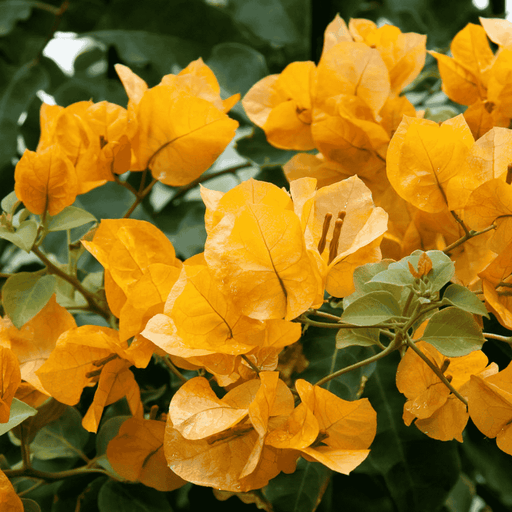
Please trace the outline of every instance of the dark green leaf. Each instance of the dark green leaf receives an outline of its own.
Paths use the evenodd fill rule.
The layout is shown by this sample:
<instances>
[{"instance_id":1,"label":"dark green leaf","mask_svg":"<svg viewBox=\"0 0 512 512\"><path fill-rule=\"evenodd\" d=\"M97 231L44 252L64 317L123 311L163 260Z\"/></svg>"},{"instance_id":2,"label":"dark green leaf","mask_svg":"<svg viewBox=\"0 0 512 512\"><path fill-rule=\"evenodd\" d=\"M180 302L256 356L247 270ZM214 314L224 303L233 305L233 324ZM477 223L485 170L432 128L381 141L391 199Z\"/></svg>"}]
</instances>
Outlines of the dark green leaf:
<instances>
[{"instance_id":1,"label":"dark green leaf","mask_svg":"<svg viewBox=\"0 0 512 512\"><path fill-rule=\"evenodd\" d=\"M363 360L374 354L373 348L357 346L348 347L342 350L336 349L335 330L310 327L302 338L304 355L309 362L309 367L298 376L313 384L334 371L344 368ZM327 388L336 395L346 400L354 400L360 389L363 377L369 377L375 367L374 363L344 374L332 380L327 384Z\"/></svg>"},{"instance_id":2,"label":"dark green leaf","mask_svg":"<svg viewBox=\"0 0 512 512\"><path fill-rule=\"evenodd\" d=\"M331 470L321 464L314 462L310 462L303 459L299 459L296 471L292 474L281 474L274 478L269 483L263 490L263 494L272 504L275 512L313 512L317 507L326 489L332 474Z\"/></svg>"},{"instance_id":3,"label":"dark green leaf","mask_svg":"<svg viewBox=\"0 0 512 512\"><path fill-rule=\"evenodd\" d=\"M151 63L160 76L174 72L173 66L186 67L189 62L198 58L203 52L204 46L195 42L168 35L151 33L144 30L103 30L83 34L104 43L109 46L113 45L126 65L134 67L134 71Z\"/></svg>"},{"instance_id":4,"label":"dark green leaf","mask_svg":"<svg viewBox=\"0 0 512 512\"><path fill-rule=\"evenodd\" d=\"M79 457L89 437L89 433L82 427L82 419L80 414L74 407L68 407L64 413L55 421L43 427L36 435L30 446L31 452L40 460L46 460L64 457L69 458Z\"/></svg>"},{"instance_id":5,"label":"dark green leaf","mask_svg":"<svg viewBox=\"0 0 512 512\"><path fill-rule=\"evenodd\" d=\"M22 498L22 503L24 508L24 512L41 512L41 509L37 502L34 501L30 499L24 498Z\"/></svg>"},{"instance_id":6,"label":"dark green leaf","mask_svg":"<svg viewBox=\"0 0 512 512\"><path fill-rule=\"evenodd\" d=\"M211 56L206 63L212 70L215 74L221 87L232 94L239 93L243 96L255 83L269 74L265 59L261 53L246 45L238 43L222 43L213 47Z\"/></svg>"},{"instance_id":7,"label":"dark green leaf","mask_svg":"<svg viewBox=\"0 0 512 512\"><path fill-rule=\"evenodd\" d=\"M484 316L489 319L489 315L483 302L472 292L466 287L456 284L452 284L448 286L443 295L443 304L450 304L470 313Z\"/></svg>"},{"instance_id":8,"label":"dark green leaf","mask_svg":"<svg viewBox=\"0 0 512 512\"><path fill-rule=\"evenodd\" d=\"M14 397L11 404L9 421L6 423L0 423L0 436L11 430L26 419L31 416L37 415L37 410L33 408L21 401L15 398Z\"/></svg>"},{"instance_id":9,"label":"dark green leaf","mask_svg":"<svg viewBox=\"0 0 512 512\"><path fill-rule=\"evenodd\" d=\"M60 231L78 227L90 222L96 222L97 220L92 214L80 208L73 206L68 206L58 214L56 216L52 217L48 225L48 231Z\"/></svg>"},{"instance_id":10,"label":"dark green leaf","mask_svg":"<svg viewBox=\"0 0 512 512\"><path fill-rule=\"evenodd\" d=\"M401 315L401 309L395 297L390 292L384 291L375 291L367 294L357 299L348 306L344 311L341 318L346 323L363 326L372 326Z\"/></svg>"},{"instance_id":11,"label":"dark green leaf","mask_svg":"<svg viewBox=\"0 0 512 512\"><path fill-rule=\"evenodd\" d=\"M55 289L56 282L55 277L51 275L42 276L38 274L23 272L13 275L7 280L3 287L2 291L3 305L7 314L15 326L19 329L39 312L47 303L53 294Z\"/></svg>"},{"instance_id":12,"label":"dark green leaf","mask_svg":"<svg viewBox=\"0 0 512 512\"><path fill-rule=\"evenodd\" d=\"M45 89L49 82L48 74L44 68L38 64L31 62L20 67L12 78L4 92L0 100L0 121L9 121L17 123L20 116L27 108L33 97L37 91Z\"/></svg>"},{"instance_id":13,"label":"dark green leaf","mask_svg":"<svg viewBox=\"0 0 512 512\"><path fill-rule=\"evenodd\" d=\"M103 485L99 493L98 502L100 512L173 512L164 494L153 489L142 485L124 484L111 480Z\"/></svg>"},{"instance_id":14,"label":"dark green leaf","mask_svg":"<svg viewBox=\"0 0 512 512\"><path fill-rule=\"evenodd\" d=\"M198 253L204 251L204 244L206 240L206 233L204 221L205 207L202 201L184 201L178 205L166 207L156 216L154 221L158 228L162 230L171 241L179 257L185 259Z\"/></svg>"},{"instance_id":15,"label":"dark green leaf","mask_svg":"<svg viewBox=\"0 0 512 512\"><path fill-rule=\"evenodd\" d=\"M395 381L399 355L391 355L378 362L377 366L366 386L364 396L368 397L377 414L378 422L377 435L370 449L370 455L356 471L360 472L381 475L398 512L431 512L439 510L458 479L460 470L456 441L442 442L431 439L421 433L415 426L406 427L401 419L405 399L396 389Z\"/></svg>"},{"instance_id":16,"label":"dark green leaf","mask_svg":"<svg viewBox=\"0 0 512 512\"><path fill-rule=\"evenodd\" d=\"M236 149L239 154L244 157L251 160L262 167L270 166L283 165L294 156L298 152L279 149L274 147L267 142L264 131L258 127L254 127L252 134L236 141Z\"/></svg>"},{"instance_id":17,"label":"dark green leaf","mask_svg":"<svg viewBox=\"0 0 512 512\"><path fill-rule=\"evenodd\" d=\"M108 444L117 434L121 425L131 416L126 416L122 415L113 417L102 423L96 437L96 450L98 457L98 463L109 472L116 474L106 456L106 452Z\"/></svg>"},{"instance_id":18,"label":"dark green leaf","mask_svg":"<svg viewBox=\"0 0 512 512\"><path fill-rule=\"evenodd\" d=\"M362 346L371 346L379 343L379 329L373 328L369 328L367 329L340 329L336 335L336 347L339 349L343 349L347 347L355 345Z\"/></svg>"},{"instance_id":19,"label":"dark green leaf","mask_svg":"<svg viewBox=\"0 0 512 512\"><path fill-rule=\"evenodd\" d=\"M0 5L0 38L10 33L18 21L23 20L27 20L30 16L33 2L23 0L4 0Z\"/></svg>"},{"instance_id":20,"label":"dark green leaf","mask_svg":"<svg viewBox=\"0 0 512 512\"><path fill-rule=\"evenodd\" d=\"M466 355L472 351L481 349L485 339L479 326L474 319L472 314L454 307L448 307L434 314L429 321L421 339L431 344L444 355L448 357L456 357Z\"/></svg>"}]
</instances>

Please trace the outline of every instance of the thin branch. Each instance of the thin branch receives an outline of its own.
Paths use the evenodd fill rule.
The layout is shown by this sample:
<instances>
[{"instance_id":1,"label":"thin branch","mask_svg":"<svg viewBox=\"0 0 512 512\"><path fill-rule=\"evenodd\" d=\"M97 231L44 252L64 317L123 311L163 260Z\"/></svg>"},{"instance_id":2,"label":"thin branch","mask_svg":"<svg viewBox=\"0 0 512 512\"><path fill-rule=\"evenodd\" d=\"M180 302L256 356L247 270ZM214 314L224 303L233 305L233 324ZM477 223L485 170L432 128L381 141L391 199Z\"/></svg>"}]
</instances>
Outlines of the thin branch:
<instances>
[{"instance_id":1,"label":"thin branch","mask_svg":"<svg viewBox=\"0 0 512 512\"><path fill-rule=\"evenodd\" d=\"M450 211L451 214L457 222L462 228L466 236L471 237L470 232L467 227L463 221L457 214L453 209L452 211Z\"/></svg>"},{"instance_id":2,"label":"thin branch","mask_svg":"<svg viewBox=\"0 0 512 512\"><path fill-rule=\"evenodd\" d=\"M118 479L112 474L103 469L97 468L77 468L65 471L52 473L50 472L40 471L31 467L27 468L14 470L3 470L4 474L9 478L24 477L40 479L49 482L86 474L97 473Z\"/></svg>"},{"instance_id":3,"label":"thin branch","mask_svg":"<svg viewBox=\"0 0 512 512\"><path fill-rule=\"evenodd\" d=\"M396 349L395 344L391 342L383 351L362 361L360 361L354 364L339 370L324 377L313 385L319 386L323 385L331 380L349 372L365 366L374 362L388 355Z\"/></svg>"},{"instance_id":4,"label":"thin branch","mask_svg":"<svg viewBox=\"0 0 512 512\"><path fill-rule=\"evenodd\" d=\"M84 287L78 279L69 275L49 260L39 248L33 246L32 251L45 265L49 273L57 275L69 283L84 296L90 307L91 311L100 315L108 321L111 319L111 313L100 306L92 293Z\"/></svg>"},{"instance_id":5,"label":"thin branch","mask_svg":"<svg viewBox=\"0 0 512 512\"><path fill-rule=\"evenodd\" d=\"M338 322L340 321L340 317L318 310L311 309L307 311L307 314L311 314Z\"/></svg>"},{"instance_id":6,"label":"thin branch","mask_svg":"<svg viewBox=\"0 0 512 512\"><path fill-rule=\"evenodd\" d=\"M169 369L171 373L178 377L183 383L187 382L187 378L182 375L181 373L172 362L169 357L163 357L162 359L164 363Z\"/></svg>"},{"instance_id":7,"label":"thin branch","mask_svg":"<svg viewBox=\"0 0 512 512\"><path fill-rule=\"evenodd\" d=\"M256 374L259 374L260 371L258 367L248 358L246 354L242 354L241 357L251 368Z\"/></svg>"},{"instance_id":8,"label":"thin branch","mask_svg":"<svg viewBox=\"0 0 512 512\"><path fill-rule=\"evenodd\" d=\"M504 342L510 344L512 344L512 336L510 337L503 336L495 334L489 333L484 333L486 332L482 333L485 338L492 339Z\"/></svg>"},{"instance_id":9,"label":"thin branch","mask_svg":"<svg viewBox=\"0 0 512 512\"><path fill-rule=\"evenodd\" d=\"M494 229L496 229L497 226L494 224L480 231L476 231L472 230L470 231L458 240L453 243L444 249L443 250L444 254L448 254L454 249L465 242L469 239L478 236Z\"/></svg>"},{"instance_id":10,"label":"thin branch","mask_svg":"<svg viewBox=\"0 0 512 512\"><path fill-rule=\"evenodd\" d=\"M467 400L454 388L441 371L416 345L410 338L411 337L407 336L407 345L427 364L436 375L449 389L453 394L467 406L468 406Z\"/></svg>"},{"instance_id":11,"label":"thin branch","mask_svg":"<svg viewBox=\"0 0 512 512\"><path fill-rule=\"evenodd\" d=\"M157 182L159 180L153 179L151 183L140 193L136 193L136 198L134 202L128 210L123 217L124 218L129 218L138 205L139 205Z\"/></svg>"},{"instance_id":12,"label":"thin branch","mask_svg":"<svg viewBox=\"0 0 512 512\"><path fill-rule=\"evenodd\" d=\"M200 184L220 176L227 174L233 174L237 171L241 169L250 167L254 164L247 162L216 172L201 176L195 180L188 184L178 189L175 194L170 201L169 204L171 206L179 199L185 195L188 191Z\"/></svg>"}]
</instances>

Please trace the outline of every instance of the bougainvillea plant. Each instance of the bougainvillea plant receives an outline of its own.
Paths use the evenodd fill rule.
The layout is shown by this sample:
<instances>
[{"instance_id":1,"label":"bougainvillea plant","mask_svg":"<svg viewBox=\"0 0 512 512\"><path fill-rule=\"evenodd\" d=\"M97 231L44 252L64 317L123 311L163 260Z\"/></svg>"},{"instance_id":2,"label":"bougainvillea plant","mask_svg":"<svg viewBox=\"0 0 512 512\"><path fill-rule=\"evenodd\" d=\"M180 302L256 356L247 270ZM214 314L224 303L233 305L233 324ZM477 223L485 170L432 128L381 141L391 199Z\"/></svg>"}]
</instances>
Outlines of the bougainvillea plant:
<instances>
[{"instance_id":1,"label":"bougainvillea plant","mask_svg":"<svg viewBox=\"0 0 512 512\"><path fill-rule=\"evenodd\" d=\"M313 503L293 510L315 510L332 476L379 468L377 431L385 433L385 422L403 420L379 415L378 366L392 364L402 401L404 425L447 446L463 442L469 420L504 453L512 457L512 365L500 367L481 350L487 338L511 345L512 338L483 331L483 320L492 314L505 329L512 329L512 58L512 23L483 18L480 25L469 24L453 39L450 56L434 52L447 97L468 107L464 114L441 120L427 118L402 93L421 73L427 53L426 36L356 18L347 24L338 16L327 27L320 62L291 62L281 74L264 77L241 99L239 94L223 99L215 74L200 58L176 74L167 74L153 88L124 64L115 67L129 99L126 107L108 102L81 101L65 107L43 104L40 111L41 136L36 151L26 150L15 168L15 188L1 201L0 237L43 263L39 271L10 273L2 289L3 317L0 322L0 429L21 452L19 464L1 460L0 495L2 510L21 512L39 506L25 497L27 480L35 486L83 475L101 475L100 510L105 510L119 483L137 483L164 494L191 484L214 488L219 500L235 495L266 510L279 509L280 489L300 470L319 480ZM239 99L247 116L276 148L298 152L283 166L288 188L250 177L224 193L205 187L203 176L234 138L238 122L228 115ZM158 182L180 192L197 186L205 208L205 250L182 260L167 236L152 222L131 217ZM98 220L79 204L81 196L110 182L130 190L134 201L122 218ZM151 404L150 391L139 386L140 376L158 367L168 373L164 407ZM309 352L333 351L322 374L308 372ZM66 262L57 259L44 244L51 235L68 248ZM56 472L48 461L71 454L81 461ZM335 346L328 346L321 332L335 333ZM95 272L84 271L83 261L101 264ZM407 510L405 503L396 491L396 510ZM140 176L138 189L132 185L134 172Z\"/></svg>"}]
</instances>

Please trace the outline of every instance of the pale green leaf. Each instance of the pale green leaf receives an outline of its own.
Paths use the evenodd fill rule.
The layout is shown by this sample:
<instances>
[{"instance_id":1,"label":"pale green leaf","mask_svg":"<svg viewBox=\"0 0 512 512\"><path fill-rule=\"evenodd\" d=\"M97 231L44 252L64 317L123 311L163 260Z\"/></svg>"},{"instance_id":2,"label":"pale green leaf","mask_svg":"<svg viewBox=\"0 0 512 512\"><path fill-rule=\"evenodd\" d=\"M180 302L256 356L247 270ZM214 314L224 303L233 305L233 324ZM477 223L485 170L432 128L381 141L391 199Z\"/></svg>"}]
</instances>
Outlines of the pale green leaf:
<instances>
[{"instance_id":1,"label":"pale green leaf","mask_svg":"<svg viewBox=\"0 0 512 512\"><path fill-rule=\"evenodd\" d=\"M401 315L400 307L395 297L390 292L384 291L376 291L367 294L357 299L346 308L341 318L343 322L356 325L369 326L384 322L394 317Z\"/></svg>"},{"instance_id":2,"label":"pale green leaf","mask_svg":"<svg viewBox=\"0 0 512 512\"><path fill-rule=\"evenodd\" d=\"M336 339L336 348L341 349L354 345L363 346L370 346L379 344L379 329L375 328L370 328L366 329L341 329L337 332Z\"/></svg>"},{"instance_id":3,"label":"pale green leaf","mask_svg":"<svg viewBox=\"0 0 512 512\"><path fill-rule=\"evenodd\" d=\"M448 307L434 314L429 321L421 339L426 342L434 346L439 352L448 357L456 357L466 355L475 350L480 350L485 340L479 326L474 319L472 314L454 307Z\"/></svg>"},{"instance_id":4,"label":"pale green leaf","mask_svg":"<svg viewBox=\"0 0 512 512\"><path fill-rule=\"evenodd\" d=\"M61 231L78 227L90 222L98 222L95 216L83 209L73 206L68 206L55 216L52 217L48 225L48 231Z\"/></svg>"},{"instance_id":5,"label":"pale green leaf","mask_svg":"<svg viewBox=\"0 0 512 512\"><path fill-rule=\"evenodd\" d=\"M450 284L445 291L443 295L443 304L450 304L470 313L481 315L490 318L483 302L472 292L466 287L456 284Z\"/></svg>"},{"instance_id":6,"label":"pale green leaf","mask_svg":"<svg viewBox=\"0 0 512 512\"><path fill-rule=\"evenodd\" d=\"M38 273L21 272L13 275L7 280L2 289L3 306L7 314L15 326L19 329L39 312L47 303L53 294L56 286L56 280L54 276L50 275L42 276Z\"/></svg>"},{"instance_id":7,"label":"pale green leaf","mask_svg":"<svg viewBox=\"0 0 512 512\"><path fill-rule=\"evenodd\" d=\"M17 399L13 398L10 410L10 415L8 423L0 423L0 436L11 430L22 422L29 417L37 414L37 410Z\"/></svg>"}]
</instances>

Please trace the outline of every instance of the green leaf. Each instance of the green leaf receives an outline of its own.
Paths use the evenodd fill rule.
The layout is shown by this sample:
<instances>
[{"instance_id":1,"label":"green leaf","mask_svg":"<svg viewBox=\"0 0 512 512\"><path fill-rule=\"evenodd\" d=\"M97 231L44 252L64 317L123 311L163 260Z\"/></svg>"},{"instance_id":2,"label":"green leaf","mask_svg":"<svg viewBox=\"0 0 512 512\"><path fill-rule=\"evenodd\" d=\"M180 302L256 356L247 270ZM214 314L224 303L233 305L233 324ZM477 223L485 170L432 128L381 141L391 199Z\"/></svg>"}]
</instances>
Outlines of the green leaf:
<instances>
[{"instance_id":1,"label":"green leaf","mask_svg":"<svg viewBox=\"0 0 512 512\"><path fill-rule=\"evenodd\" d=\"M358 298L372 291L387 291L393 294L398 301L400 301L403 289L404 287L385 283L375 282L371 282L372 278L387 269L394 260L383 260L377 263L369 263L361 266L355 269L353 276L355 291L350 295L344 298L343 299L343 308L345 309Z\"/></svg>"},{"instance_id":2,"label":"green leaf","mask_svg":"<svg viewBox=\"0 0 512 512\"><path fill-rule=\"evenodd\" d=\"M24 509L24 512L41 512L41 509L39 505L36 501L26 498L21 498Z\"/></svg>"},{"instance_id":3,"label":"green leaf","mask_svg":"<svg viewBox=\"0 0 512 512\"><path fill-rule=\"evenodd\" d=\"M299 376L313 384L334 371L347 367L367 358L374 354L373 348L360 346L351 346L341 350L336 349L336 331L329 329L323 329L315 327L309 327L302 339L304 355L309 362L307 369ZM344 374L332 380L327 384L327 388L333 393L346 400L354 400L361 387L362 381L370 376L375 367L374 363Z\"/></svg>"},{"instance_id":4,"label":"green leaf","mask_svg":"<svg viewBox=\"0 0 512 512\"><path fill-rule=\"evenodd\" d=\"M205 208L203 201L184 201L175 206L168 206L155 216L154 222L158 228L162 230L171 241L179 257L185 259L203 251L206 238L206 233L204 220Z\"/></svg>"},{"instance_id":5,"label":"green leaf","mask_svg":"<svg viewBox=\"0 0 512 512\"><path fill-rule=\"evenodd\" d=\"M14 397L11 405L9 421L6 423L0 423L0 436L11 430L22 422L29 417L36 415L38 411L21 401L15 398Z\"/></svg>"},{"instance_id":6,"label":"green leaf","mask_svg":"<svg viewBox=\"0 0 512 512\"><path fill-rule=\"evenodd\" d=\"M130 416L121 415L113 417L102 423L96 437L96 453L98 457L98 464L100 465L110 473L117 474L112 467L106 455L107 447L109 443L117 434L121 426Z\"/></svg>"},{"instance_id":7,"label":"green leaf","mask_svg":"<svg viewBox=\"0 0 512 512\"><path fill-rule=\"evenodd\" d=\"M98 505L100 512L173 512L166 498L166 494L142 485L124 484L111 480L104 484L100 490L98 498Z\"/></svg>"},{"instance_id":8,"label":"green leaf","mask_svg":"<svg viewBox=\"0 0 512 512\"><path fill-rule=\"evenodd\" d=\"M78 227L90 222L97 222L97 219L90 213L80 208L73 206L68 206L58 214L56 216L52 217L48 225L48 231L60 231Z\"/></svg>"},{"instance_id":9,"label":"green leaf","mask_svg":"<svg viewBox=\"0 0 512 512\"><path fill-rule=\"evenodd\" d=\"M341 318L343 322L356 325L365 326L371 326L401 315L401 309L395 297L390 292L384 291L375 291L367 294L357 299L348 306L344 311Z\"/></svg>"},{"instance_id":10,"label":"green leaf","mask_svg":"<svg viewBox=\"0 0 512 512\"><path fill-rule=\"evenodd\" d=\"M222 43L215 46L212 50L212 54L206 63L212 70L215 74L221 87L232 94L239 93L243 96L255 83L269 74L265 59L261 53L246 45L238 43Z\"/></svg>"},{"instance_id":11,"label":"green leaf","mask_svg":"<svg viewBox=\"0 0 512 512\"><path fill-rule=\"evenodd\" d=\"M2 210L8 214L11 214L15 204L19 201L15 193L15 191L13 191L3 198L1 202L1 206Z\"/></svg>"},{"instance_id":12,"label":"green leaf","mask_svg":"<svg viewBox=\"0 0 512 512\"><path fill-rule=\"evenodd\" d=\"M443 295L443 305L450 304L460 309L470 313L484 316L489 319L489 315L485 306L481 300L472 292L466 287L456 284L452 284L448 286Z\"/></svg>"},{"instance_id":13,"label":"green leaf","mask_svg":"<svg viewBox=\"0 0 512 512\"><path fill-rule=\"evenodd\" d=\"M38 226L36 222L31 220L27 220L22 222L14 233L3 227L0 227L0 238L5 239L9 241L29 254L37 237Z\"/></svg>"},{"instance_id":14,"label":"green leaf","mask_svg":"<svg viewBox=\"0 0 512 512\"><path fill-rule=\"evenodd\" d=\"M479 326L474 319L471 313L459 309L455 307L448 307L432 315L421 339L433 345L439 352L448 357L456 357L466 355L475 350L481 349L485 339Z\"/></svg>"},{"instance_id":15,"label":"green leaf","mask_svg":"<svg viewBox=\"0 0 512 512\"><path fill-rule=\"evenodd\" d=\"M18 21L23 20L27 20L30 16L32 9L32 2L19 0L4 0L0 5L0 37L6 36L8 34L12 31Z\"/></svg>"},{"instance_id":16,"label":"green leaf","mask_svg":"<svg viewBox=\"0 0 512 512\"><path fill-rule=\"evenodd\" d=\"M281 474L274 478L269 483L263 490L263 494L272 504L275 512L313 512L318 506L326 489L332 474L331 470L319 463L307 461L301 458L298 462L296 471L292 474Z\"/></svg>"},{"instance_id":17,"label":"green leaf","mask_svg":"<svg viewBox=\"0 0 512 512\"><path fill-rule=\"evenodd\" d=\"M253 133L236 141L235 149L240 155L253 161L261 167L280 165L281 166L290 160L297 152L279 149L269 144L266 139L264 131L258 127L253 127Z\"/></svg>"},{"instance_id":18,"label":"green leaf","mask_svg":"<svg viewBox=\"0 0 512 512\"><path fill-rule=\"evenodd\" d=\"M136 68L142 68L151 64L160 76L173 72L173 66L186 67L189 62L198 58L204 52L204 45L194 41L164 34L153 33L143 30L102 30L82 34L104 43L109 46L114 46L123 62Z\"/></svg>"},{"instance_id":19,"label":"green leaf","mask_svg":"<svg viewBox=\"0 0 512 512\"><path fill-rule=\"evenodd\" d=\"M370 454L363 464L357 468L357 472L379 475L383 480L389 494L394 503L396 512L431 512L440 510L450 491L457 481L460 473L460 464L458 454L458 445L456 441L442 442L431 439L422 433L413 425L408 427L404 425L402 418L404 398L396 389L396 368L399 361L398 354L392 354L378 362L375 370L365 387L364 396L368 397L377 414L378 421L376 438L370 447Z\"/></svg>"},{"instance_id":20,"label":"green leaf","mask_svg":"<svg viewBox=\"0 0 512 512\"><path fill-rule=\"evenodd\" d=\"M39 312L47 303L53 294L56 286L56 278L52 275L48 275L42 276L38 273L20 272L8 278L2 289L3 305L7 314L15 326L19 329Z\"/></svg>"},{"instance_id":21,"label":"green leaf","mask_svg":"<svg viewBox=\"0 0 512 512\"><path fill-rule=\"evenodd\" d=\"M408 267L409 261L416 270L419 258L423 252L419 250L413 252L410 256L406 257L395 263L389 265L388 269L378 274L372 278L371 282L378 282L392 284L402 286L413 286L415 279ZM455 272L454 264L448 256L441 251L433 250L426 252L432 262L432 269L428 275L428 280L431 286L433 292L439 291L453 276Z\"/></svg>"},{"instance_id":22,"label":"green leaf","mask_svg":"<svg viewBox=\"0 0 512 512\"><path fill-rule=\"evenodd\" d=\"M341 349L354 345L363 346L370 346L379 344L379 329L374 328L362 329L345 329L341 328L336 335L336 348Z\"/></svg>"},{"instance_id":23,"label":"green leaf","mask_svg":"<svg viewBox=\"0 0 512 512\"><path fill-rule=\"evenodd\" d=\"M62 457L71 458L82 456L82 451L89 437L89 433L81 426L82 418L79 412L73 407L68 407L62 415L55 421L48 424L39 430L30 446L31 451L39 460L48 460Z\"/></svg>"}]
</instances>

